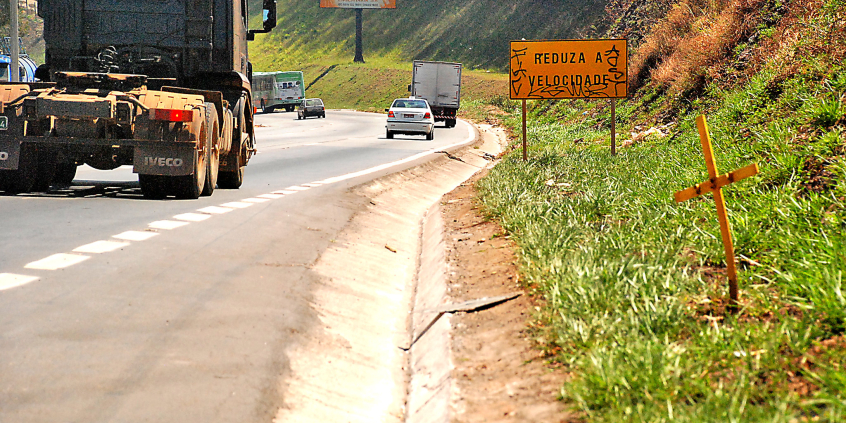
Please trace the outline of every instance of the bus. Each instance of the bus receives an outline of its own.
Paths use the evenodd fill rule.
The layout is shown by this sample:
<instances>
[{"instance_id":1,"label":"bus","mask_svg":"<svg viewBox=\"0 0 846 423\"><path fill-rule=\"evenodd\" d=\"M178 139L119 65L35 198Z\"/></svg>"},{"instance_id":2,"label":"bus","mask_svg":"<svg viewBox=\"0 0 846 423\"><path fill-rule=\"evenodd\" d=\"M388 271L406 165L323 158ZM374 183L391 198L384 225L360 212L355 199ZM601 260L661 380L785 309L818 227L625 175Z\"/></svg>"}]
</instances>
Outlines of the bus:
<instances>
[{"instance_id":1,"label":"bus","mask_svg":"<svg viewBox=\"0 0 846 423\"><path fill-rule=\"evenodd\" d=\"M37 67L34 61L27 55L20 39L19 40L20 45L19 56L19 82L35 82L35 72ZM11 80L10 76L11 68L11 45L9 37L0 39L0 81L7 82Z\"/></svg>"},{"instance_id":2,"label":"bus","mask_svg":"<svg viewBox=\"0 0 846 423\"><path fill-rule=\"evenodd\" d=\"M259 109L264 113L271 112L275 109L280 108L290 112L295 110L305 97L305 88L302 71L278 71L276 72L257 72L253 73L252 83L253 97L253 106Z\"/></svg>"}]
</instances>

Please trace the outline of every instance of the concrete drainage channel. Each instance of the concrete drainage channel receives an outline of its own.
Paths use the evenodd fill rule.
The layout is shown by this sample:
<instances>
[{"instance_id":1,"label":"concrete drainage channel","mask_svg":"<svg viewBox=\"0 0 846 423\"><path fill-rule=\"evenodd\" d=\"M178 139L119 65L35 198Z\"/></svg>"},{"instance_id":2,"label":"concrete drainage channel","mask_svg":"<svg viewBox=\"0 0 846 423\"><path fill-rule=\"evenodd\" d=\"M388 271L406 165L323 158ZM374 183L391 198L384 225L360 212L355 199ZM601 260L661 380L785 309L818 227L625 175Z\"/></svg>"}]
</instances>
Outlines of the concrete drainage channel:
<instances>
[{"instance_id":1,"label":"concrete drainage channel","mask_svg":"<svg viewBox=\"0 0 846 423\"><path fill-rule=\"evenodd\" d=\"M275 423L328 421L335 422L450 422L450 403L452 394L449 319L442 307L446 299L446 261L439 199L480 170L493 165L491 158L501 151L505 133L488 126L479 126L482 142L424 164L354 188L355 193L371 199L371 206L355 216L313 268L320 278L310 305L319 314L323 330L303 335L302 341L284 351L290 363L290 373L279 383L285 405L276 412Z\"/></svg>"}]
</instances>

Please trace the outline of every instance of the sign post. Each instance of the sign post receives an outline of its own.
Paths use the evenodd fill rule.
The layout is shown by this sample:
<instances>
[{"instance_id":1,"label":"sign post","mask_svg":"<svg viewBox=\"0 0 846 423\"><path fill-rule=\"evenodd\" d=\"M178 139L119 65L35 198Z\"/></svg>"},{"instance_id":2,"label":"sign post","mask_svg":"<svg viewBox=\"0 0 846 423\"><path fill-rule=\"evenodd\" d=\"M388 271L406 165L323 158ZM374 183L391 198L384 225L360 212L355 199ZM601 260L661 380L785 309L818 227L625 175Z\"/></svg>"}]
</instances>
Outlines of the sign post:
<instances>
[{"instance_id":1,"label":"sign post","mask_svg":"<svg viewBox=\"0 0 846 423\"><path fill-rule=\"evenodd\" d=\"M522 145L523 161L526 162L527 160L527 102L524 98L522 101Z\"/></svg>"},{"instance_id":2,"label":"sign post","mask_svg":"<svg viewBox=\"0 0 846 423\"><path fill-rule=\"evenodd\" d=\"M363 9L396 9L396 0L320 0L320 8L337 8L354 9L356 14L356 28L355 51L354 63L365 63L363 56Z\"/></svg>"},{"instance_id":3,"label":"sign post","mask_svg":"<svg viewBox=\"0 0 846 423\"><path fill-rule=\"evenodd\" d=\"M675 201L679 203L713 191L725 251L730 295L730 308L737 309L739 298L736 267L733 243L724 200L721 189L727 185L755 175L759 172L758 164L753 164L726 174L720 175L716 166L709 130L704 116L698 116L697 121L697 126L710 179L697 185L675 193Z\"/></svg>"},{"instance_id":4,"label":"sign post","mask_svg":"<svg viewBox=\"0 0 846 423\"><path fill-rule=\"evenodd\" d=\"M612 99L612 120L615 120L615 99L628 97L628 56L627 39L607 39L598 40L512 41L510 47L510 99L518 100L545 99ZM616 124L612 121L612 152L616 153Z\"/></svg>"}]
</instances>

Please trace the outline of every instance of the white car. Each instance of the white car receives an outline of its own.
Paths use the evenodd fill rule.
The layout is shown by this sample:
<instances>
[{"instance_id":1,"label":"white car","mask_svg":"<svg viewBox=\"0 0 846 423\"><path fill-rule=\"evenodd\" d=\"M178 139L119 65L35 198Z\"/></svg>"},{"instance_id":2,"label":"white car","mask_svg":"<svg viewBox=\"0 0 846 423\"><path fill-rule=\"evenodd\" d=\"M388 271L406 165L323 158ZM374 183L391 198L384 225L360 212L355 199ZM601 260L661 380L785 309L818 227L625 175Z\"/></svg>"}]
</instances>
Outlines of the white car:
<instances>
[{"instance_id":1,"label":"white car","mask_svg":"<svg viewBox=\"0 0 846 423\"><path fill-rule=\"evenodd\" d=\"M422 99L410 98L395 99L388 111L387 128L386 135L388 139L393 139L394 134L425 135L427 140L434 140L434 115L427 101Z\"/></svg>"}]
</instances>

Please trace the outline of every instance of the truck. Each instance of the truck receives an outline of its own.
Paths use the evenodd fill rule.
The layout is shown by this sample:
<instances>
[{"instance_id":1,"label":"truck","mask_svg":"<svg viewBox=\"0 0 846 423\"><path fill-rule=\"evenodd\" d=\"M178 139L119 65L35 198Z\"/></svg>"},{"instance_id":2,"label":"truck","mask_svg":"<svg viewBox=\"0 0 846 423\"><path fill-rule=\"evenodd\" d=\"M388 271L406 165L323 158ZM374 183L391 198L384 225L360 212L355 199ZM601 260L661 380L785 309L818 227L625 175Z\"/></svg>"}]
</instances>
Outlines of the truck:
<instances>
[{"instance_id":1,"label":"truck","mask_svg":"<svg viewBox=\"0 0 846 423\"><path fill-rule=\"evenodd\" d=\"M142 195L155 200L171 196L188 200L212 194L215 188L234 189L242 185L245 167L255 151L250 65L247 44L258 33L267 33L276 26L276 0L262 0L262 29L248 30L248 0L37 0L38 12L44 23L45 62L36 69L37 82L0 83L0 190L10 193L47 191L52 184L71 184L78 166L85 164L104 171L130 164L137 175Z\"/></svg>"},{"instance_id":2,"label":"truck","mask_svg":"<svg viewBox=\"0 0 846 423\"><path fill-rule=\"evenodd\" d=\"M253 87L254 91L253 100L253 107L260 109L264 113L271 112L278 108L282 108L289 112L294 111L302 102L305 97L305 87L303 73L300 71L274 71L272 72L255 72L253 75Z\"/></svg>"},{"instance_id":3,"label":"truck","mask_svg":"<svg viewBox=\"0 0 846 423\"><path fill-rule=\"evenodd\" d=\"M35 77L36 64L26 52L21 39L19 37L18 41L20 46L19 51L19 81L24 82L35 82ZM12 51L10 37L5 37L0 40L0 81L11 81L11 76Z\"/></svg>"},{"instance_id":4,"label":"truck","mask_svg":"<svg viewBox=\"0 0 846 423\"><path fill-rule=\"evenodd\" d=\"M461 91L461 81L462 63L423 61L413 61L412 83L409 87L411 97L427 100L433 112L436 122L445 122L446 127L451 128L456 125L456 115L460 107Z\"/></svg>"}]
</instances>

